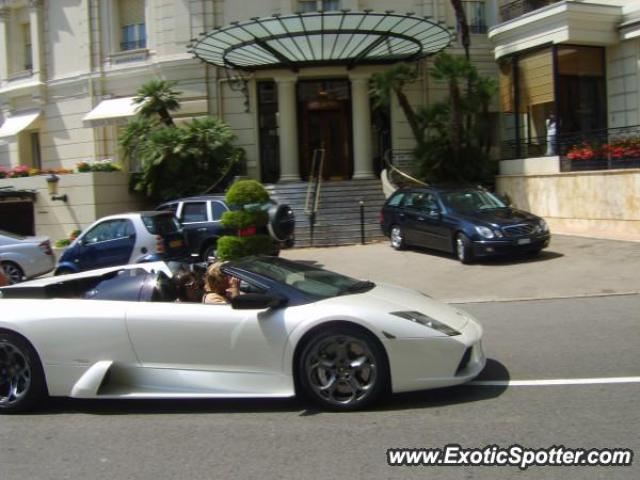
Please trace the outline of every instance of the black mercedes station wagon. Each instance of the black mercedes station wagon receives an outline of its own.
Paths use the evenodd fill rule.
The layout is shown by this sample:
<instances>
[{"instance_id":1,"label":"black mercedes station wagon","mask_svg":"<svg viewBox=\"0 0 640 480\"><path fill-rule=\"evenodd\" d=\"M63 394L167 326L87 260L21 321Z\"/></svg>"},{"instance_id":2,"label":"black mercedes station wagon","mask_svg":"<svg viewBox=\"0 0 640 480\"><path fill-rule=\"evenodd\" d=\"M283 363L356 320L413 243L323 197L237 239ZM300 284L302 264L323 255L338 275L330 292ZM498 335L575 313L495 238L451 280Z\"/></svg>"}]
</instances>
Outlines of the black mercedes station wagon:
<instances>
[{"instance_id":1,"label":"black mercedes station wagon","mask_svg":"<svg viewBox=\"0 0 640 480\"><path fill-rule=\"evenodd\" d=\"M550 232L545 220L530 213L510 207L485 189L462 187L451 188L431 187L400 189L393 193L382 208L380 220L383 233L390 238L392 247L399 250L409 245L420 246L453 253L463 263L469 263L479 257L524 253L536 254L549 245Z\"/></svg>"}]
</instances>

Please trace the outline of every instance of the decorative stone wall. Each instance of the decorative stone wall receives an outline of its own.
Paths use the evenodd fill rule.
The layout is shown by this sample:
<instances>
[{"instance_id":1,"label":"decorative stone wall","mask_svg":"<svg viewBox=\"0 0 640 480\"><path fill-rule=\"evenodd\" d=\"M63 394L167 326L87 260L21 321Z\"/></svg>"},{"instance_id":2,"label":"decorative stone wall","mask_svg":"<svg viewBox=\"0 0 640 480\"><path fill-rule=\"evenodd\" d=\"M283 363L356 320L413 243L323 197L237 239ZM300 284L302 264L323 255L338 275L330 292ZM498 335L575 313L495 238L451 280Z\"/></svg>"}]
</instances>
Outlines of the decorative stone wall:
<instances>
[{"instance_id":1,"label":"decorative stone wall","mask_svg":"<svg viewBox=\"0 0 640 480\"><path fill-rule=\"evenodd\" d=\"M510 197L514 207L523 209L545 218L554 233L578 234L597 237L608 237L640 241L640 169L628 169L587 172L572 172L552 174L522 175L504 175L497 177L497 191Z\"/></svg>"}]
</instances>

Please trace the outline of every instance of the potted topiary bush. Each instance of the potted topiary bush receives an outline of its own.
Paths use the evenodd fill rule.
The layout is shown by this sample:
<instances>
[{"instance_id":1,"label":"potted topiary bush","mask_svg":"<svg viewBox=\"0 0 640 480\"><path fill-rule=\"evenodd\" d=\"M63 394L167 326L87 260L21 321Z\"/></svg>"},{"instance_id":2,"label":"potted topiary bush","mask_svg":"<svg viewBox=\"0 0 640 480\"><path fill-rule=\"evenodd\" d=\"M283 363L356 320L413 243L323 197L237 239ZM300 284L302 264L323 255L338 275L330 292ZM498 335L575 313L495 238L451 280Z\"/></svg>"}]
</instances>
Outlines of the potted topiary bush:
<instances>
[{"instance_id":1,"label":"potted topiary bush","mask_svg":"<svg viewBox=\"0 0 640 480\"><path fill-rule=\"evenodd\" d=\"M222 260L226 260L244 257L249 255L268 254L274 250L273 238L266 234L258 234L259 229L266 226L268 222L267 208L270 204L270 196L262 184L254 180L240 180L232 185L226 194L225 201L230 205L234 205L240 209L225 212L220 220L225 227L236 231L237 236L221 236L217 242L217 257Z\"/></svg>"}]
</instances>

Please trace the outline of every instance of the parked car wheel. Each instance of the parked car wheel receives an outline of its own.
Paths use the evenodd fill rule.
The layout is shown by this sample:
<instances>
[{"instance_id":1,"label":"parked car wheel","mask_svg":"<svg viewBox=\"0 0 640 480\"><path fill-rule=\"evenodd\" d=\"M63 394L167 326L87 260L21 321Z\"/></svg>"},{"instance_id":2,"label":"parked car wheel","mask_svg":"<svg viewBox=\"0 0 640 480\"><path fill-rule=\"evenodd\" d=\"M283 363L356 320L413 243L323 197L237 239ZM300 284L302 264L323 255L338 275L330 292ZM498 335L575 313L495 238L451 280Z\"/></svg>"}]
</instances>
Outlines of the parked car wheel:
<instances>
[{"instance_id":1,"label":"parked car wheel","mask_svg":"<svg viewBox=\"0 0 640 480\"><path fill-rule=\"evenodd\" d=\"M71 274L76 272L69 268L62 267L57 269L56 270L54 273L55 276Z\"/></svg>"},{"instance_id":2,"label":"parked car wheel","mask_svg":"<svg viewBox=\"0 0 640 480\"><path fill-rule=\"evenodd\" d=\"M306 344L301 355L298 368L299 382L306 396L323 407L333 410L344 411L362 408L379 398L387 389L389 379L386 358L379 344L368 334L357 329L344 327L333 327L315 336Z\"/></svg>"},{"instance_id":3,"label":"parked car wheel","mask_svg":"<svg viewBox=\"0 0 640 480\"><path fill-rule=\"evenodd\" d=\"M463 233L459 232L456 236L455 245L456 256L460 262L464 264L470 264L473 260L473 254L472 249L471 242L467 236Z\"/></svg>"},{"instance_id":4,"label":"parked car wheel","mask_svg":"<svg viewBox=\"0 0 640 480\"><path fill-rule=\"evenodd\" d=\"M24 273L20 266L15 263L11 262L2 262L1 266L10 284L20 283L24 278Z\"/></svg>"},{"instance_id":5,"label":"parked car wheel","mask_svg":"<svg viewBox=\"0 0 640 480\"><path fill-rule=\"evenodd\" d=\"M20 337L14 334L6 332L0 332L0 412L5 413L14 413L24 411L31 408L46 395L46 389L43 370L38 356L33 347Z\"/></svg>"},{"instance_id":6,"label":"parked car wheel","mask_svg":"<svg viewBox=\"0 0 640 480\"><path fill-rule=\"evenodd\" d=\"M400 226L394 225L391 229L390 238L392 247L397 250L401 250L405 248L406 244L404 234L404 232Z\"/></svg>"},{"instance_id":7,"label":"parked car wheel","mask_svg":"<svg viewBox=\"0 0 640 480\"><path fill-rule=\"evenodd\" d=\"M217 244L211 244L204 249L202 256L202 261L208 262L210 259L214 259L217 258Z\"/></svg>"}]
</instances>

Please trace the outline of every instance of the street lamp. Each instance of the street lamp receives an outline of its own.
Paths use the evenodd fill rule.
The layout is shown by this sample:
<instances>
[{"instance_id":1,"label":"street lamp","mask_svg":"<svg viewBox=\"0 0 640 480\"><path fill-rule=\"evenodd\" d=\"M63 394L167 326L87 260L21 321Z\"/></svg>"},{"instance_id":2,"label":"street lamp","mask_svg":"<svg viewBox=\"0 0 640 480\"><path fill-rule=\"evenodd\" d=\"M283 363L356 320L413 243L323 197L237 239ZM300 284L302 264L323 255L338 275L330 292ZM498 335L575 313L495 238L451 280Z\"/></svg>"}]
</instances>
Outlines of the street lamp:
<instances>
[{"instance_id":1,"label":"street lamp","mask_svg":"<svg viewBox=\"0 0 640 480\"><path fill-rule=\"evenodd\" d=\"M64 202L68 202L68 198L66 194L58 195L58 184L60 177L52 173L46 177L46 179L48 190L50 196L52 201L59 200Z\"/></svg>"}]
</instances>

